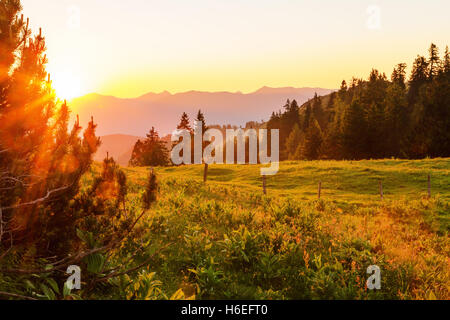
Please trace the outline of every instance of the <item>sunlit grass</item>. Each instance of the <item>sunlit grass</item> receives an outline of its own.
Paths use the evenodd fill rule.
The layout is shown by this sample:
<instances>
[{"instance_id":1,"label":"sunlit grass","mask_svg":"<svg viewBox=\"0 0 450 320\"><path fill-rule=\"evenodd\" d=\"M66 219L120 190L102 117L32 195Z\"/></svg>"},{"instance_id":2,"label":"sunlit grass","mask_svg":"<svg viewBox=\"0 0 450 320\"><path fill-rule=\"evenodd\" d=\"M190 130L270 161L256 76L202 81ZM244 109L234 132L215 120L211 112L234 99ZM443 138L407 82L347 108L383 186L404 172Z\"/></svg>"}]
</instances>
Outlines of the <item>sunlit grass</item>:
<instances>
[{"instance_id":1,"label":"sunlit grass","mask_svg":"<svg viewBox=\"0 0 450 320\"><path fill-rule=\"evenodd\" d=\"M431 187L433 195L439 195L443 200L450 201L450 159L418 160L417 161L395 160L343 161L281 162L279 174L267 178L267 184L270 195L277 196L291 196L303 199L316 199L318 183L322 181L322 198L332 201L358 202L363 201L379 201L379 180L383 183L384 198L389 200L408 199L418 199L423 196L427 195L427 184L428 174L431 174ZM261 190L261 177L259 173L260 166L238 165L214 165L209 167L208 176L208 182L216 184L241 186L253 191ZM158 168L158 173L162 178L173 177L203 181L203 166L180 166L182 167ZM139 176L148 169L142 168L127 168L127 174Z\"/></svg>"},{"instance_id":2,"label":"sunlit grass","mask_svg":"<svg viewBox=\"0 0 450 320\"><path fill-rule=\"evenodd\" d=\"M449 251L450 245L448 236L450 209L450 161L445 159L414 161L390 160L349 162L345 161L282 162L279 174L268 178L268 196L263 195L259 166L214 165L210 167L207 185L203 184L203 166L190 166L155 168L160 182L159 198L142 223L144 242L170 244L164 255L148 267L162 283L163 291L170 296L181 288L185 295L205 299L431 299L450 299ZM138 207L150 168L124 168L129 184L128 207ZM377 264L382 270L382 290L376 292L366 290L367 266ZM431 175L432 198L427 197L427 174ZM322 200L317 200L317 183L322 180ZM384 200L379 195L379 179L384 185Z\"/></svg>"}]
</instances>

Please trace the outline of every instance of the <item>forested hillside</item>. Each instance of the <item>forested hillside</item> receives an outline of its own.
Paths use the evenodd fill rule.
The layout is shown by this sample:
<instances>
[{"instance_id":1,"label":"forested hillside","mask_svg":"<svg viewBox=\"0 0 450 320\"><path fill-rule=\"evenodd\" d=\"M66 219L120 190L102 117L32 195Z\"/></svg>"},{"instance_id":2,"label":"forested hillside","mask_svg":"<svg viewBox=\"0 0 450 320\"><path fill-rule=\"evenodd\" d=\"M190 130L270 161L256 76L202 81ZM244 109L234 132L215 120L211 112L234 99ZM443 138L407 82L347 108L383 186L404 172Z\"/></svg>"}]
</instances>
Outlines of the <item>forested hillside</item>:
<instances>
[{"instance_id":1,"label":"forested hillside","mask_svg":"<svg viewBox=\"0 0 450 320\"><path fill-rule=\"evenodd\" d=\"M281 159L285 160L312 159L362 159L395 157L415 159L429 157L450 157L450 54L447 46L442 59L439 55L438 49L433 43L429 49L429 58L418 56L414 62L410 76L406 75L406 64L400 63L394 69L390 78L374 69L367 80L353 78L349 85L343 80L340 90L323 97L316 96L299 108L296 100L287 102L284 110L273 114L267 128L280 129Z\"/></svg>"}]
</instances>

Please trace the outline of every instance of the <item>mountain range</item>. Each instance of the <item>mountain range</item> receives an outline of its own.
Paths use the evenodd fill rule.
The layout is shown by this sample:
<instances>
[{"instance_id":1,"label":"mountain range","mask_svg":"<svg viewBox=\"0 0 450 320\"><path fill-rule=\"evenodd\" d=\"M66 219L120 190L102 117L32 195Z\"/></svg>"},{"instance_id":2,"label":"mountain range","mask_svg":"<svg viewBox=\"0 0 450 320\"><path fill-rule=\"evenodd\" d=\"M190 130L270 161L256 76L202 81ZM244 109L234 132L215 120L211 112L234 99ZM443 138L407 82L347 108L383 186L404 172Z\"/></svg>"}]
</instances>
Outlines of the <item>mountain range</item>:
<instances>
[{"instance_id":1,"label":"mountain range","mask_svg":"<svg viewBox=\"0 0 450 320\"><path fill-rule=\"evenodd\" d=\"M211 92L191 91L182 93L172 94L166 91L161 93L149 93L133 99L126 99L96 94L89 94L75 99L70 102L70 107L72 111L72 118L79 114L80 123L85 126L92 116L97 126L97 134L101 136L102 144L94 158L97 162L103 160L108 154L120 164L124 166L128 164L134 145L138 139L143 139L152 126L156 128L162 137L166 137L175 129L183 112L187 113L192 121L200 108L204 113L208 124L233 125L242 126L251 121L267 121L273 112L281 109L287 99L296 100L300 105L312 98L316 93L320 96L326 95L336 90L317 88L295 88L291 87L277 88L264 87L252 93Z\"/></svg>"},{"instance_id":2,"label":"mountain range","mask_svg":"<svg viewBox=\"0 0 450 320\"><path fill-rule=\"evenodd\" d=\"M98 125L97 134L101 136L120 134L135 136L144 136L154 126L162 137L175 130L182 113L186 112L193 121L200 108L204 113L208 124L227 124L243 126L250 121L265 121L269 119L273 111L279 111L288 99L296 99L299 105L312 98L316 92L320 96L328 94L335 90L319 88L274 88L264 87L254 92L246 94L239 92L234 93L228 92L210 92L192 91L174 94L167 92L146 94L137 98L125 99L95 94L90 94L75 99L70 102L70 107L73 112L72 116L79 115L81 124L85 126L92 116Z\"/></svg>"}]
</instances>

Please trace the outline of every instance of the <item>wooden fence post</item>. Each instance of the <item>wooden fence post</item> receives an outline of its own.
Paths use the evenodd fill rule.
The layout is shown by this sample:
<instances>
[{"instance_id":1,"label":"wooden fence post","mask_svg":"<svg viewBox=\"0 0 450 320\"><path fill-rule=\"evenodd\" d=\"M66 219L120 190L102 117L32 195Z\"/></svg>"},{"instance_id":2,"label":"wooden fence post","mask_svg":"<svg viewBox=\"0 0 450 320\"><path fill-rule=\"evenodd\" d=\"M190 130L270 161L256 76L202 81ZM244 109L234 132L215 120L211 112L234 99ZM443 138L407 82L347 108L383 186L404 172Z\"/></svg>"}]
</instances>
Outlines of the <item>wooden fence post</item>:
<instances>
[{"instance_id":1,"label":"wooden fence post","mask_svg":"<svg viewBox=\"0 0 450 320\"><path fill-rule=\"evenodd\" d=\"M267 194L266 187L266 176L264 175L262 175L263 189L263 194L265 195Z\"/></svg>"},{"instance_id":2,"label":"wooden fence post","mask_svg":"<svg viewBox=\"0 0 450 320\"><path fill-rule=\"evenodd\" d=\"M379 181L380 195L382 201L383 199L383 189L382 180Z\"/></svg>"},{"instance_id":3,"label":"wooden fence post","mask_svg":"<svg viewBox=\"0 0 450 320\"><path fill-rule=\"evenodd\" d=\"M205 163L204 170L204 183L208 182L207 181L208 169L208 165L209 164Z\"/></svg>"},{"instance_id":4,"label":"wooden fence post","mask_svg":"<svg viewBox=\"0 0 450 320\"><path fill-rule=\"evenodd\" d=\"M320 180L318 187L318 197L319 201L321 198L321 191L322 187L322 183Z\"/></svg>"},{"instance_id":5,"label":"wooden fence post","mask_svg":"<svg viewBox=\"0 0 450 320\"><path fill-rule=\"evenodd\" d=\"M431 198L431 177L429 173L428 176L428 198Z\"/></svg>"}]
</instances>

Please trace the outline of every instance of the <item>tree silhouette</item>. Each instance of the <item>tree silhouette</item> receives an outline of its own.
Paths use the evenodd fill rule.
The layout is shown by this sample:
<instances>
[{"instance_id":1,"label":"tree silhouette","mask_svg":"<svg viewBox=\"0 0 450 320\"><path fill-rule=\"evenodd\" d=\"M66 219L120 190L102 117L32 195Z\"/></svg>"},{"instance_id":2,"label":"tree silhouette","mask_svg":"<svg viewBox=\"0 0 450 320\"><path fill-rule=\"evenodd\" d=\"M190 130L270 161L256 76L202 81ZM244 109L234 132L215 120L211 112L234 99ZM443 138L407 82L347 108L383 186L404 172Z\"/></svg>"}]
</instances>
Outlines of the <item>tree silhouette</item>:
<instances>
[{"instance_id":1,"label":"tree silhouette","mask_svg":"<svg viewBox=\"0 0 450 320\"><path fill-rule=\"evenodd\" d=\"M190 121L188 116L184 111L183 113L179 124L176 129L187 130L190 132L192 132L192 128L190 124ZM203 119L204 121L204 118Z\"/></svg>"},{"instance_id":2,"label":"tree silhouette","mask_svg":"<svg viewBox=\"0 0 450 320\"><path fill-rule=\"evenodd\" d=\"M147 139L143 141L138 140L135 145L132 154L129 164L132 166L165 166L169 164L169 160L168 151L164 141L161 140L157 132L153 126L147 135Z\"/></svg>"}]
</instances>

